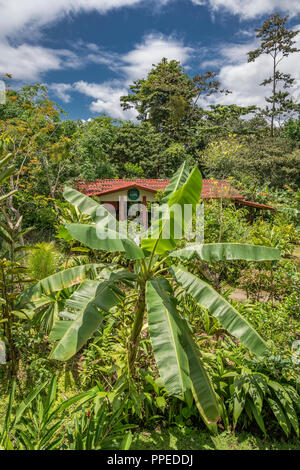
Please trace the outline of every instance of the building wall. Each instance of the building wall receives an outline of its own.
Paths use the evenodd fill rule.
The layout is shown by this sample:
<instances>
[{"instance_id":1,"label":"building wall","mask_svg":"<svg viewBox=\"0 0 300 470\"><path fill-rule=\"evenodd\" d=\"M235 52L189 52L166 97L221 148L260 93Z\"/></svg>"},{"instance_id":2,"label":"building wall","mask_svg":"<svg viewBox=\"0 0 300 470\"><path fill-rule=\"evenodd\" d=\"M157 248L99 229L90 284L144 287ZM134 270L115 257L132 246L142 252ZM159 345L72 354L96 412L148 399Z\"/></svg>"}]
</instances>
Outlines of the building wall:
<instances>
[{"instance_id":1,"label":"building wall","mask_svg":"<svg viewBox=\"0 0 300 470\"><path fill-rule=\"evenodd\" d=\"M123 190L125 191L118 191L105 194L98 196L100 202L119 202L119 198L122 196L126 196L128 201L132 201L127 197L128 190ZM140 194L139 198L136 200L131 202L143 202L143 197L145 196L147 201L155 201L155 193L137 188L139 190Z\"/></svg>"}]
</instances>

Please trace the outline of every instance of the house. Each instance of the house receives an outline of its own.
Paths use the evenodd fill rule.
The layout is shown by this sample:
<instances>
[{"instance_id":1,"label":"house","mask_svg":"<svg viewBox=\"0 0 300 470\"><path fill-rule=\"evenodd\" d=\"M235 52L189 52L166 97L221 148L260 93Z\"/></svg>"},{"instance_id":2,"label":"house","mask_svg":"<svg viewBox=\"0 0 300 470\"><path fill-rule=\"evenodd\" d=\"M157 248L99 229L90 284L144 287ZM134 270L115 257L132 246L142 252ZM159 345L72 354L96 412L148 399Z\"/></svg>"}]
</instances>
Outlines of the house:
<instances>
[{"instance_id":1,"label":"house","mask_svg":"<svg viewBox=\"0 0 300 470\"><path fill-rule=\"evenodd\" d=\"M140 205L144 223L146 226L147 214L147 203L155 201L156 194L159 190L164 191L169 184L170 179L136 179L132 180L118 179L106 179L102 180L96 180L89 183L82 181L77 181L77 190L88 196L96 196L101 203L105 205L110 205L114 207L119 220L124 220L125 216L125 211L129 209L130 205L135 204ZM263 210L276 210L273 207L245 200L243 196L226 180L204 179L201 197L203 199L229 199L237 203L254 208L260 209L263 217Z\"/></svg>"}]
</instances>

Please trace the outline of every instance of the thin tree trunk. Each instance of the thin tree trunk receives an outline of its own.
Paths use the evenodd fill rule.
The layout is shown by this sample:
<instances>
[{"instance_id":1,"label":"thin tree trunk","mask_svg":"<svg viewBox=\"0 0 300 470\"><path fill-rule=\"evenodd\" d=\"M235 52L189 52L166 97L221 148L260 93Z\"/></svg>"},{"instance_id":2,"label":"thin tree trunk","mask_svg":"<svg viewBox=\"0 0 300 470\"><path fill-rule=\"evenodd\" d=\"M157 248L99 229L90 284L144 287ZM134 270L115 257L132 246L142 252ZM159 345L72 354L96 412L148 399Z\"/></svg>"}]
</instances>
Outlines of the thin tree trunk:
<instances>
[{"instance_id":1,"label":"thin tree trunk","mask_svg":"<svg viewBox=\"0 0 300 470\"><path fill-rule=\"evenodd\" d=\"M218 242L219 244L222 240L223 232L223 201L221 196L220 201L220 205L219 220L220 224L219 235Z\"/></svg>"},{"instance_id":2,"label":"thin tree trunk","mask_svg":"<svg viewBox=\"0 0 300 470\"><path fill-rule=\"evenodd\" d=\"M274 120L276 107L275 106L275 102L276 84L276 52L275 50L273 61L273 100L272 107L271 126L271 136L274 137Z\"/></svg>"},{"instance_id":3,"label":"thin tree trunk","mask_svg":"<svg viewBox=\"0 0 300 470\"><path fill-rule=\"evenodd\" d=\"M135 310L135 317L128 345L127 355L128 371L129 376L132 377L135 371L135 362L137 354L140 338L142 328L144 319L145 307L145 284L141 285L139 293Z\"/></svg>"}]
</instances>

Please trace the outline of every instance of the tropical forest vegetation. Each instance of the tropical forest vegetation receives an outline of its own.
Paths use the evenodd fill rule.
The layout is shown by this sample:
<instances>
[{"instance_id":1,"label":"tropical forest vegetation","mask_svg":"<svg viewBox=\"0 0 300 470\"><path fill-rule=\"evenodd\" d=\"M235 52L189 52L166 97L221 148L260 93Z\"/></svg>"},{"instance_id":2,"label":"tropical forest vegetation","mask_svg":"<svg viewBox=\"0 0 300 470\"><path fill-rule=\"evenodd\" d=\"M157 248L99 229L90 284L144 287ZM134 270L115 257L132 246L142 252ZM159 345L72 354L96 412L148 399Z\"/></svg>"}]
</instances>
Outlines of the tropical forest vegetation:
<instances>
[{"instance_id":1,"label":"tropical forest vegetation","mask_svg":"<svg viewBox=\"0 0 300 470\"><path fill-rule=\"evenodd\" d=\"M46 86L38 83L14 89L9 71L5 77L6 101L0 108L0 450L185 449L299 449L300 379L300 291L299 284L300 244L300 105L293 96L294 77L281 71L282 62L291 54L299 61L295 40L298 32L287 27L287 18L273 14L256 31L261 46L248 54L249 63L261 56L273 58L270 73L261 84L266 95L266 107L229 105L200 106L204 97L232 93L222 88L214 71L191 76L178 61L162 58L145 76L131 84L129 94L121 97L121 107L137 111L137 121L120 121L102 114L86 121L71 121L63 110L50 100ZM115 236L107 237L106 224L113 216L106 210L99 211L99 201L76 190L77 180L146 178L171 179L164 193L157 193L157 202L168 209L152 231L137 241L129 236L121 222L115 221ZM196 207L201 201L203 179L225 179L248 200L271 206L276 210L262 212L224 198L204 200L204 243L177 237L175 227L183 218L170 210L175 205L191 204L190 220L184 217L183 224L195 223ZM170 237L164 237L163 225L171 223Z\"/></svg>"}]
</instances>

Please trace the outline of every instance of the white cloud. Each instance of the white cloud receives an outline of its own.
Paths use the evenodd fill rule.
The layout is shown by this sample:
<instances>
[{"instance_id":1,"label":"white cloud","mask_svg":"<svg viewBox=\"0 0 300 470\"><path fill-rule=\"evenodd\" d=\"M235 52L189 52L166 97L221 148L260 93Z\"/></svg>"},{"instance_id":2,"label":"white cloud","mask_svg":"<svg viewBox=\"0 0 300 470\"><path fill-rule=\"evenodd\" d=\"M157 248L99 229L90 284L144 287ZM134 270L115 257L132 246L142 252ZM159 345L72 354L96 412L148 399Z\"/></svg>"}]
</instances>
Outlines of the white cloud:
<instances>
[{"instance_id":1,"label":"white cloud","mask_svg":"<svg viewBox=\"0 0 300 470\"><path fill-rule=\"evenodd\" d=\"M6 41L2 41L0 44L0 74L4 74L7 73L12 74L14 79L28 81L35 81L39 79L41 74L44 72L57 70L68 67L74 67L78 66L78 60L75 54L66 50L56 50L39 46L24 44L13 47Z\"/></svg>"},{"instance_id":2,"label":"white cloud","mask_svg":"<svg viewBox=\"0 0 300 470\"><path fill-rule=\"evenodd\" d=\"M146 76L151 69L153 64L157 64L164 57L170 60L173 59L180 61L182 65L185 65L190 58L194 51L191 47L186 46L179 40L171 36L167 37L161 34L148 34L142 43L137 45L133 50L121 57L121 69L129 81L132 81Z\"/></svg>"},{"instance_id":3,"label":"white cloud","mask_svg":"<svg viewBox=\"0 0 300 470\"><path fill-rule=\"evenodd\" d=\"M244 19L248 19L277 11L294 16L300 13L300 0L191 0L193 4L203 6L209 6L214 13L223 10L235 15L239 15Z\"/></svg>"},{"instance_id":4,"label":"white cloud","mask_svg":"<svg viewBox=\"0 0 300 470\"><path fill-rule=\"evenodd\" d=\"M22 33L29 28L29 32L33 29L37 29L63 17L69 14L74 14L82 12L96 11L100 13L105 13L111 10L127 6L133 6L142 2L142 0L53 0L49 1L41 0L0 0L0 9L1 13L0 20L0 34L3 36L10 36Z\"/></svg>"},{"instance_id":5,"label":"white cloud","mask_svg":"<svg viewBox=\"0 0 300 470\"><path fill-rule=\"evenodd\" d=\"M31 42L38 37L41 29L55 21L61 20L65 16L84 12L95 11L102 14L114 9L133 6L143 3L145 0L53 0L49 1L41 0L0 0L0 74L8 73L12 74L14 79L19 80L32 81L39 80L43 73L69 67L77 67L81 65L79 58L73 53L62 50L56 50L36 45ZM99 63L109 65L109 57L103 52L101 57L96 45L89 45L89 53L82 61L96 61L96 56ZM166 0L150 0L163 6Z\"/></svg>"},{"instance_id":6,"label":"white cloud","mask_svg":"<svg viewBox=\"0 0 300 470\"><path fill-rule=\"evenodd\" d=\"M219 48L219 78L223 88L231 90L233 94L225 95L213 95L199 103L200 105L219 104L230 104L234 103L241 106L255 105L264 107L266 104L264 97L270 95L270 88L258 85L265 79L269 77L272 73L272 61L267 55L261 56L254 62L248 63L248 59L247 52L256 48L258 44L256 38L246 44L226 44ZM300 99L300 82L299 53L298 56L292 55L282 61L280 65L280 70L285 73L290 73L296 80L292 93L295 99ZM296 45L300 49L300 36L298 35ZM294 28L298 29L300 25Z\"/></svg>"},{"instance_id":7,"label":"white cloud","mask_svg":"<svg viewBox=\"0 0 300 470\"><path fill-rule=\"evenodd\" d=\"M90 109L94 112L104 112L116 118L135 118L136 114L134 110L125 112L121 109L119 100L121 96L128 93L128 84L137 79L146 76L150 69L164 57L178 60L187 67L195 51L174 36L166 36L156 33L148 35L128 53L121 55L104 50L95 44L87 44L76 50L76 54L66 50L57 50L36 45L32 41L45 26L66 16L91 11L104 14L110 10L125 7L132 7L143 3L163 6L173 0L52 0L48 2L44 0L0 0L0 73L11 73L16 80L32 81L39 80L42 74L48 71L60 70L67 67L79 67L88 62L104 65L114 71L119 78L115 81L97 84L80 81L75 84L55 83L50 85L50 89L65 103L70 102L70 93L76 91L92 98ZM247 52L254 48L255 40L245 44L228 44L218 48L211 48L209 59L202 61L202 67L212 67L220 69L220 77L223 87L231 89L234 94L218 97L211 97L209 102L230 103L235 102L241 105L254 104L263 105L266 89L258 85L269 73L269 63L261 58L254 63L247 64ZM191 0L196 6L206 5L214 12L225 11L239 16L243 19L248 19L277 10L292 15L300 14L300 0ZM297 77L300 84L300 74L296 60L292 57L283 62L283 70ZM252 33L245 30L240 32L245 38ZM22 39L27 41L21 43Z\"/></svg>"},{"instance_id":8,"label":"white cloud","mask_svg":"<svg viewBox=\"0 0 300 470\"><path fill-rule=\"evenodd\" d=\"M180 60L183 65L188 64L195 51L172 37L166 37L159 34L153 35L147 37L131 51L121 56L117 56L113 59L117 64L117 70L123 74L123 78L110 82L98 83L77 82L74 86L74 90L93 98L89 109L95 113L105 113L115 118L122 119L137 119L135 110L123 111L120 105L120 96L128 94L128 84L138 78L145 77L153 64L157 64L163 57ZM214 95L199 101L199 105L205 107L212 104L230 104L234 103L241 106L255 105L260 106L265 106L265 97L270 93L268 87L258 86L262 81L271 74L272 62L267 56L261 56L255 62L247 63L247 52L256 48L258 44L257 39L253 38L252 40L241 44L225 44L206 50L206 55L215 58L202 61L201 68L213 68L218 70L222 88L228 89L233 92L228 95ZM291 56L282 62L281 67L282 71L290 74L298 80L293 93L295 98L300 98L300 72L296 56ZM102 54L95 50L96 58ZM298 35L297 46L300 47L300 39ZM71 88L67 88L67 93Z\"/></svg>"},{"instance_id":9,"label":"white cloud","mask_svg":"<svg viewBox=\"0 0 300 470\"><path fill-rule=\"evenodd\" d=\"M120 97L128 94L128 86L132 81L146 76L151 69L153 64L157 64L164 56L169 60L175 59L180 61L183 65L186 64L194 52L192 48L186 46L179 40L171 36L167 37L160 34L150 34L145 37L142 43L136 45L134 49L122 56L114 55L111 61L109 53L104 54L99 48L98 52L93 46L93 61L97 63L106 63L116 72L123 77L120 80L99 84L82 81L75 83L74 88L77 91L93 98L90 108L91 112L106 113L114 118L123 119L135 119L137 115L135 110L124 111L120 105Z\"/></svg>"},{"instance_id":10,"label":"white cloud","mask_svg":"<svg viewBox=\"0 0 300 470\"><path fill-rule=\"evenodd\" d=\"M65 103L70 103L71 99L70 93L72 92L73 88L72 84L60 83L53 83L48 86L48 87L59 99Z\"/></svg>"},{"instance_id":11,"label":"white cloud","mask_svg":"<svg viewBox=\"0 0 300 470\"><path fill-rule=\"evenodd\" d=\"M103 83L99 84L93 83L88 83L84 81L79 81L74 84L74 90L84 94L87 96L94 98L90 106L90 110L95 113L105 113L110 116L117 119L136 119L136 112L133 110L123 111L120 106L120 97L127 94L128 90L119 83Z\"/></svg>"},{"instance_id":12,"label":"white cloud","mask_svg":"<svg viewBox=\"0 0 300 470\"><path fill-rule=\"evenodd\" d=\"M145 36L141 42L135 45L134 49L122 55L110 51L106 51L94 44L83 45L90 51L86 57L89 61L98 64L104 64L119 75L121 74L126 80L127 84L139 78L144 77L148 74L154 64L158 64L164 56L169 60L174 59L180 61L184 66L194 53L194 49L184 45L182 41L172 36L168 36L158 33L153 33Z\"/></svg>"}]
</instances>

